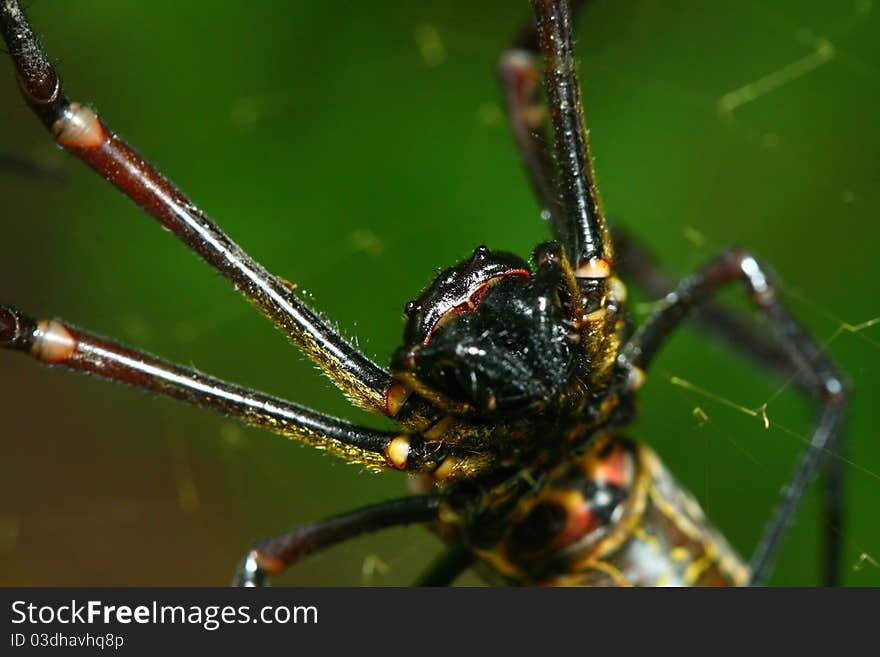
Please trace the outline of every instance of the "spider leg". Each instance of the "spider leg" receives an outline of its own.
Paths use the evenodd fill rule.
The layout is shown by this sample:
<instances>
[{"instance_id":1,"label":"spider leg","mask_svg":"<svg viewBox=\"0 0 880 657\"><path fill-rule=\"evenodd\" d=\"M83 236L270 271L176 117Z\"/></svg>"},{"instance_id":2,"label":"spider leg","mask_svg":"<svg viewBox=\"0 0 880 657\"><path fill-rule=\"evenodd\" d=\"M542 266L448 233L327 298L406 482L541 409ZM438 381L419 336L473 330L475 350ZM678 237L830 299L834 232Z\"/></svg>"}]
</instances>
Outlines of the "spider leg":
<instances>
[{"instance_id":1,"label":"spider leg","mask_svg":"<svg viewBox=\"0 0 880 657\"><path fill-rule=\"evenodd\" d=\"M566 248L569 254L574 254L577 242L574 232L578 227L566 218L556 190L554 165L547 149L548 140L545 128L547 111L540 97L541 79L538 63L540 52L536 22L532 18L519 32L508 49L503 52L498 61L498 73L514 138L537 198L542 207L542 214L549 222L554 235ZM571 13L575 16L585 4L585 0L573 0Z\"/></svg>"},{"instance_id":2,"label":"spider leg","mask_svg":"<svg viewBox=\"0 0 880 657\"><path fill-rule=\"evenodd\" d=\"M430 522L437 519L440 498L436 496L411 496L374 505L316 522L299 526L281 535L258 541L242 561L233 580L233 586L255 587L266 585L268 575L276 574L312 553L368 532L373 532L395 526Z\"/></svg>"},{"instance_id":3,"label":"spider leg","mask_svg":"<svg viewBox=\"0 0 880 657\"><path fill-rule=\"evenodd\" d=\"M93 375L221 413L247 424L265 429L328 451L349 461L377 469L397 469L415 472L434 472L444 455L436 443L428 444L419 434L403 434L360 427L263 393L247 389L131 349L75 328L58 320L36 320L9 306L0 305L0 347L23 352L46 364L63 366L72 370Z\"/></svg>"},{"instance_id":4,"label":"spider leg","mask_svg":"<svg viewBox=\"0 0 880 657\"><path fill-rule=\"evenodd\" d=\"M725 342L732 348L753 359L755 363L766 368L784 380L789 380L807 395L812 395L815 389L814 378L801 368L788 350L733 311L707 301L693 309L689 319L701 329ZM826 458L824 463L825 511L823 578L826 585L837 585L842 555L844 474L841 459ZM659 299L675 289L676 282L659 268L649 252L630 235L619 229L612 229L618 270L625 277L629 277L653 299ZM844 436L842 430L838 436L837 453L841 453Z\"/></svg>"},{"instance_id":5,"label":"spider leg","mask_svg":"<svg viewBox=\"0 0 880 657\"><path fill-rule=\"evenodd\" d=\"M578 278L605 280L610 275L612 266L612 250L597 186L582 109L581 95L572 45L572 12L568 0L533 0L537 30L537 40L544 62L544 76L550 120L553 129L552 156L555 163L556 181L554 198L558 198L561 219L553 221L554 229L559 231ZM546 170L547 156L535 156L540 140L530 135L525 141L527 161L531 152L534 161L533 176L536 169ZM534 93L529 94L529 84L524 84L518 96L516 89L506 95L516 100L533 100ZM604 297L605 285L599 285L587 291L588 303ZM526 131L538 123L525 112L519 123L519 132ZM514 102L511 107L522 109L522 103ZM555 204L550 203L551 213Z\"/></svg>"},{"instance_id":6,"label":"spider leg","mask_svg":"<svg viewBox=\"0 0 880 657\"><path fill-rule=\"evenodd\" d=\"M753 359L759 365L765 367L783 379L792 379L795 385L809 392L812 388L812 380L799 369L797 362L792 360L789 352L780 346L777 340L758 330L738 314L708 301L693 309L688 320L703 330L722 340L732 348ZM617 269L623 277L630 279L653 300L658 300L676 288L677 281L661 270L649 251L632 236L616 227L610 230L614 241Z\"/></svg>"},{"instance_id":7,"label":"spider leg","mask_svg":"<svg viewBox=\"0 0 880 657\"><path fill-rule=\"evenodd\" d=\"M513 134L534 189L554 235L564 248L565 256L570 260L581 298L579 304L586 314L580 323L591 338L582 342L595 366L592 374L595 385L602 386L614 359L604 362L600 354L616 353L617 327L615 312L605 312L607 303L616 295L609 288L613 262L611 244L602 212L580 104L580 92L572 48L571 24L574 17L586 4L586 0L561 1L533 0L535 19L522 28L510 47L500 56L498 69ZM552 154L548 149L545 122L548 111L539 98L540 76L536 61L540 54L544 60L544 76L550 120L553 129Z\"/></svg>"},{"instance_id":8,"label":"spider leg","mask_svg":"<svg viewBox=\"0 0 880 657\"><path fill-rule=\"evenodd\" d=\"M232 283L241 294L255 305L322 369L328 377L356 403L375 412L390 415L388 395L392 382L388 373L354 348L331 326L298 299L292 286L269 272L249 256L175 186L106 125L90 108L71 101L64 95L60 78L36 38L17 0L0 0L0 29L17 70L19 85L28 104L61 146L79 158L145 210ZM399 420L406 425L408 418L399 416Z\"/></svg>"},{"instance_id":9,"label":"spider leg","mask_svg":"<svg viewBox=\"0 0 880 657\"><path fill-rule=\"evenodd\" d=\"M823 352L821 347L793 318L778 297L777 288L767 271L749 253L733 247L712 261L696 274L684 280L675 291L667 295L660 310L638 329L623 349L619 358L622 365L644 371L672 331L678 327L691 311L700 307L716 292L728 283L741 281L755 306L770 322L776 331L780 346L789 354L789 361L800 373L802 383L818 406L818 417L810 442L799 458L792 479L783 490L782 499L772 516L753 555L751 563L751 584L760 584L766 576L780 545L781 540L797 509L806 486L812 481L825 454L833 454L843 427L848 393L845 385L835 366ZM834 582L839 561L840 542L834 539L827 548L825 581L830 584ZM832 497L838 498L829 503L829 509L839 508L839 470L837 475L832 474Z\"/></svg>"},{"instance_id":10,"label":"spider leg","mask_svg":"<svg viewBox=\"0 0 880 657\"><path fill-rule=\"evenodd\" d=\"M450 585L466 570L473 565L476 559L472 551L462 542L454 543L431 564L425 570L412 585L418 587L441 587Z\"/></svg>"}]
</instances>

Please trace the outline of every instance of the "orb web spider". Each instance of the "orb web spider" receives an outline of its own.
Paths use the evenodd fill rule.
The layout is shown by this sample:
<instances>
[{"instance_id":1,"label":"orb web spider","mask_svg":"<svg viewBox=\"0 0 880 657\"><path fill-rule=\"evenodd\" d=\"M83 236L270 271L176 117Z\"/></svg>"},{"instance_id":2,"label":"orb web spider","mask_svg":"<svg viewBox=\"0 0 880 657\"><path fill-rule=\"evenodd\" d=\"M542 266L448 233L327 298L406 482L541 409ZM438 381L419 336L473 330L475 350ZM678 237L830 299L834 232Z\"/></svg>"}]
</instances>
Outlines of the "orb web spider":
<instances>
[{"instance_id":1,"label":"orb web spider","mask_svg":"<svg viewBox=\"0 0 880 657\"><path fill-rule=\"evenodd\" d=\"M847 393L834 365L781 304L771 275L748 251L729 249L669 292L654 315L633 331L626 310L626 289L616 274L627 274L648 291L659 296L674 288L636 243L608 231L595 183L572 49L571 22L584 2L533 0L536 20L525 27L500 59L500 77L515 138L555 239L534 248L531 264L514 255L478 247L469 258L440 273L421 295L407 305L404 338L387 371L356 350L296 296L292 286L255 262L177 188L105 125L91 109L69 100L16 0L1 0L0 25L26 101L62 147L76 155L144 209L231 282L301 348L354 403L395 420L403 431L380 431L362 427L173 364L75 328L59 320L37 320L10 306L0 306L0 346L23 352L44 363L63 366L208 408L315 446L370 468L410 472L414 495L300 527L278 537L258 542L242 562L235 583L254 586L313 551L365 532L408 523L426 523L450 545L447 554L428 569L420 584L446 584L472 565L493 582L563 585L738 585L762 583L806 486L816 474L822 455L840 440ZM621 431L634 415L634 397L662 343L691 313L705 328L796 383L819 407L815 430L749 564L744 564L647 447L627 439ZM770 338L709 301L717 290L737 280L777 332ZM835 584L839 561L841 471L837 462L828 462L828 531L826 539L825 583ZM540 97L539 59L543 59L545 102ZM544 135L548 114L553 139Z\"/></svg>"}]
</instances>

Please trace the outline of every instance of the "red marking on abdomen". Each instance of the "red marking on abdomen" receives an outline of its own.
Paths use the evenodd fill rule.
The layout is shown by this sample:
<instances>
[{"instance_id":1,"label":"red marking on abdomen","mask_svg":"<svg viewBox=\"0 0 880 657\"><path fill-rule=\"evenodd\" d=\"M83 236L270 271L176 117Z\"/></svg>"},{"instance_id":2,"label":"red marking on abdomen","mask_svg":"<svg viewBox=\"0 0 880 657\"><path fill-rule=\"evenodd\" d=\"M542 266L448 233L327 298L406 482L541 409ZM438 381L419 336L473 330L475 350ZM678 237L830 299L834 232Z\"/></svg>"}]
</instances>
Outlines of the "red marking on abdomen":
<instances>
[{"instance_id":1,"label":"red marking on abdomen","mask_svg":"<svg viewBox=\"0 0 880 657\"><path fill-rule=\"evenodd\" d=\"M633 477L633 465L632 458L628 451L617 445L611 453L602 460L592 464L587 473L590 478L610 484L625 490L630 487Z\"/></svg>"},{"instance_id":2,"label":"red marking on abdomen","mask_svg":"<svg viewBox=\"0 0 880 657\"><path fill-rule=\"evenodd\" d=\"M598 526L598 519L592 512L586 500L583 500L580 504L573 508L567 508L567 522L565 528L558 534L554 538L551 543L551 549L561 549L578 541L587 534L595 530Z\"/></svg>"}]
</instances>

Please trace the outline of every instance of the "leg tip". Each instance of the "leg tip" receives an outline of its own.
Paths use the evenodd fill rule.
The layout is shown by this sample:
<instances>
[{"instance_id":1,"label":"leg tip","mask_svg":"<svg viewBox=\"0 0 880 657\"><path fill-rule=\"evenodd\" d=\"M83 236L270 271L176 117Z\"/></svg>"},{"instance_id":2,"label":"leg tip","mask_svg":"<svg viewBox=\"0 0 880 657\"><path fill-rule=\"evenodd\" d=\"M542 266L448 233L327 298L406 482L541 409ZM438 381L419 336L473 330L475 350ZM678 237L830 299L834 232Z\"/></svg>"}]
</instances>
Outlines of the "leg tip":
<instances>
[{"instance_id":1,"label":"leg tip","mask_svg":"<svg viewBox=\"0 0 880 657\"><path fill-rule=\"evenodd\" d=\"M258 555L256 550L251 550L245 557L240 564L232 583L234 587L244 587L249 588L262 587L268 585L268 580L265 572L260 565Z\"/></svg>"}]
</instances>

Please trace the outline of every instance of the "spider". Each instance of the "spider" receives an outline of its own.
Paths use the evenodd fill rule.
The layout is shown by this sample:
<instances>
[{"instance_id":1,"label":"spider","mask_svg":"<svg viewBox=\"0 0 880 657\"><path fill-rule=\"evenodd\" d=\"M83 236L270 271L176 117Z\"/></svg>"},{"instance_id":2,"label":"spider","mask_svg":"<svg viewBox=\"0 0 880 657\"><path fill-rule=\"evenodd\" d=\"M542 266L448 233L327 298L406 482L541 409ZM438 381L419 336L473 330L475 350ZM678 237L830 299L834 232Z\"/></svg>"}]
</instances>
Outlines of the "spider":
<instances>
[{"instance_id":1,"label":"spider","mask_svg":"<svg viewBox=\"0 0 880 657\"><path fill-rule=\"evenodd\" d=\"M315 550L366 531L415 522L430 524L450 545L450 551L420 581L444 584L473 564L492 580L530 584L742 584L763 582L789 521L822 456L838 439L847 396L841 377L822 351L781 305L771 275L752 255L731 248L679 285L653 317L633 331L626 310L626 290L616 272L632 273L649 291L670 289L637 245L608 231L598 195L582 115L571 40L571 10L566 2L535 1L536 24L525 28L501 59L501 77L514 134L556 239L534 248L531 264L517 256L478 247L469 258L442 272L408 308L404 342L386 371L361 354L300 300L290 285L253 261L162 175L117 137L90 108L70 101L15 1L2 1L2 26L27 102L59 142L127 194L229 280L280 327L357 404L396 420L401 432L369 430L157 359L54 320L37 320L8 305L0 313L0 342L44 362L90 373L209 408L306 442L368 467L411 472L415 495L302 527L258 544L244 561L236 581L253 585ZM791 378L819 404L817 429L748 567L704 518L695 501L669 476L650 449L626 439L621 430L632 418L634 396L662 342L694 310L709 329L754 352L768 367ZM752 302L777 329L778 339L770 340L708 302L717 288L742 281ZM540 100L538 60L542 57L552 139L544 137L545 112ZM838 547L831 541L825 579L833 583ZM839 488L839 472L832 471L832 491Z\"/></svg>"}]
</instances>

